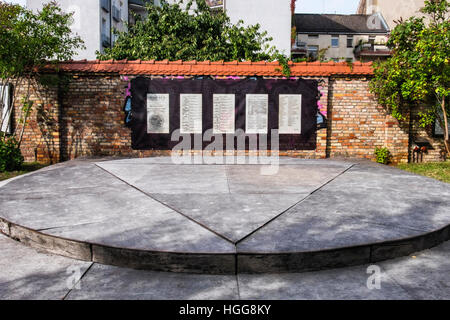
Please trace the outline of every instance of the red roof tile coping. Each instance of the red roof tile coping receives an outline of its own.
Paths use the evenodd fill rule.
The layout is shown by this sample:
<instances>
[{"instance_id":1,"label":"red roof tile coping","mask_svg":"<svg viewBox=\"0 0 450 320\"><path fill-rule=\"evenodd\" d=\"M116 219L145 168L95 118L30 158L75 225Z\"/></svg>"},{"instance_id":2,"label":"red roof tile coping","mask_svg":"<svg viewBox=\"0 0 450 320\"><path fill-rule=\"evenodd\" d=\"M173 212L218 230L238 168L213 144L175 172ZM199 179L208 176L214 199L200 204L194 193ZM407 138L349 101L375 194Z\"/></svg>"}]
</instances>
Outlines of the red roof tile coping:
<instances>
[{"instance_id":1,"label":"red roof tile coping","mask_svg":"<svg viewBox=\"0 0 450 320\"><path fill-rule=\"evenodd\" d=\"M212 76L283 76L282 72L282 68L278 62L270 62L260 61L256 62L246 61L242 62L234 61L229 62L219 61L170 61L166 60L158 61L153 60L145 61L137 60L133 61L123 60L117 61L111 60L103 61L95 60L91 61L82 60L63 62L59 64L59 70L66 72L97 73L114 73L122 75L154 75L177 76L209 75ZM315 62L311 62L289 63L291 71L291 76L321 76L344 75L372 75L373 71L372 62L366 63L356 62L351 66L345 62L337 63L332 61L327 63ZM46 71L54 71L55 67L50 65L43 70Z\"/></svg>"}]
</instances>

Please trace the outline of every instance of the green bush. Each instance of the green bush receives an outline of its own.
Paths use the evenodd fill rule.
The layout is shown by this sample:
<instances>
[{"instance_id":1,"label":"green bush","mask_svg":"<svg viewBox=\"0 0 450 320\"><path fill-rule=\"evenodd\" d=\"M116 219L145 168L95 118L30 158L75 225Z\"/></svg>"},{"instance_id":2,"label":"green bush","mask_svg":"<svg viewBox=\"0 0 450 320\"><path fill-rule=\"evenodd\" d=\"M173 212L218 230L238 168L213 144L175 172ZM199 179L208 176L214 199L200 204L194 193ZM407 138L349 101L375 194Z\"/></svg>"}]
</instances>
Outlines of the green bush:
<instances>
[{"instance_id":1,"label":"green bush","mask_svg":"<svg viewBox=\"0 0 450 320\"><path fill-rule=\"evenodd\" d=\"M23 164L24 160L19 147L17 141L14 137L10 137L2 138L0 135L0 172L20 170Z\"/></svg>"},{"instance_id":2,"label":"green bush","mask_svg":"<svg viewBox=\"0 0 450 320\"><path fill-rule=\"evenodd\" d=\"M381 148L377 147L374 153L376 157L376 162L379 163L383 164L387 164L389 163L391 159L391 155L390 151L386 148Z\"/></svg>"}]
</instances>

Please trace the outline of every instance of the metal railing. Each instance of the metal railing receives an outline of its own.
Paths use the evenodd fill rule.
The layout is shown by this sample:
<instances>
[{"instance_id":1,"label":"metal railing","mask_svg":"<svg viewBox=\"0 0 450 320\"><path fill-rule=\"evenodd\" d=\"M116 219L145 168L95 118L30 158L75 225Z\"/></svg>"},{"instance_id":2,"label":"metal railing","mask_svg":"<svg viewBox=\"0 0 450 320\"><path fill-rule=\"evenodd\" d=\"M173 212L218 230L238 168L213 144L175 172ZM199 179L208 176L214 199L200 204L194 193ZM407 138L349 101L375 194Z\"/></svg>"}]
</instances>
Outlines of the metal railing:
<instances>
[{"instance_id":1,"label":"metal railing","mask_svg":"<svg viewBox=\"0 0 450 320\"><path fill-rule=\"evenodd\" d=\"M362 54L362 53L367 54L373 53L376 54L386 53L387 56L390 52L390 50L385 44L367 43L359 43L355 48L354 52L356 56Z\"/></svg>"}]
</instances>

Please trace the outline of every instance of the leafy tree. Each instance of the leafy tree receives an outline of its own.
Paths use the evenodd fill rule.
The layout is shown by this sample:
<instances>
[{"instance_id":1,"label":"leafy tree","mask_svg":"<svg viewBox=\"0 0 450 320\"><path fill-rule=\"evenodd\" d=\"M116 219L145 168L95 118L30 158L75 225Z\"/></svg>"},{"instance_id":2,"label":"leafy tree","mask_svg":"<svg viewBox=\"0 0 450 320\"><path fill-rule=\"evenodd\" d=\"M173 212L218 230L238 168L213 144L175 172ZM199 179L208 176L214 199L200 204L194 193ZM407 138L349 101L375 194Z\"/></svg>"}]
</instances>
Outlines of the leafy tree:
<instances>
[{"instance_id":1,"label":"leafy tree","mask_svg":"<svg viewBox=\"0 0 450 320\"><path fill-rule=\"evenodd\" d=\"M371 89L376 95L380 104L384 105L396 119L404 120L412 108L420 104L426 106L425 112L419 113L421 126L425 127L437 121L445 131L444 140L446 152L450 153L449 133L448 128L450 85L450 23L449 16L450 2L446 0L436 0L432 1L425 1L425 7L420 10L429 17L413 17L405 21L399 21L389 37L388 45L392 50L392 56L387 61L375 63L375 76L371 83Z\"/></svg>"},{"instance_id":2,"label":"leafy tree","mask_svg":"<svg viewBox=\"0 0 450 320\"><path fill-rule=\"evenodd\" d=\"M17 87L24 83L26 84L26 92L20 101L21 109L17 117L17 123L15 131L18 135L17 145L20 146L28 118L31 113L33 104L30 98L30 88L41 67L48 64L70 59L76 53L77 49L84 47L81 38L72 34L70 27L72 23L72 15L63 12L56 2L52 1L44 5L42 9L36 13L17 5L13 5L0 1L0 83L5 89L4 85L13 83L13 97L10 109L14 104ZM0 90L0 101L2 101L6 90ZM1 128L4 121L11 121L2 117L0 121ZM0 135L0 139L9 139L7 135ZM9 110L4 110L3 115Z\"/></svg>"},{"instance_id":3,"label":"leafy tree","mask_svg":"<svg viewBox=\"0 0 450 320\"><path fill-rule=\"evenodd\" d=\"M136 17L137 21L133 24L129 24L127 31L115 33L118 37L113 48L107 48L103 54L97 52L98 58L102 60L113 59L119 60L123 59L160 60L168 59L172 61L183 60L240 61L247 60L256 61L277 59L281 55L267 43L273 39L267 36L267 32L260 30L260 24L244 27L242 21L235 25L231 23L225 12L210 9L204 0L194 0L189 0L186 9L182 9L181 2L170 5L165 3L160 7L150 5L146 7L146 18ZM193 14L189 13L190 9Z\"/></svg>"}]
</instances>

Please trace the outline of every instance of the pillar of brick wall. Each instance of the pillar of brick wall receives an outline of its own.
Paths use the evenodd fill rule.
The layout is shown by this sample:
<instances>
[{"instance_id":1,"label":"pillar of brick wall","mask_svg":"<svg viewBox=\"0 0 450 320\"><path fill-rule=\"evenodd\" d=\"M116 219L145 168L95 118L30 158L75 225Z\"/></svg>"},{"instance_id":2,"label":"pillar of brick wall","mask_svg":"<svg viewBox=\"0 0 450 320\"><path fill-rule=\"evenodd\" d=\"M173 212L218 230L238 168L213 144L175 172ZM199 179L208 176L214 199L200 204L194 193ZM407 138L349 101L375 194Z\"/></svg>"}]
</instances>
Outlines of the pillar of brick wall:
<instances>
[{"instance_id":1,"label":"pillar of brick wall","mask_svg":"<svg viewBox=\"0 0 450 320\"><path fill-rule=\"evenodd\" d=\"M408 125L401 124L386 113L385 109L377 104L374 96L370 93L369 86L369 79L363 77L357 78L342 78L336 77L330 80L330 87L329 110L331 120L329 124L328 154L331 158L337 156L374 159L374 151L376 147L387 147L390 151L393 157L394 162L408 162L408 144L409 140Z\"/></svg>"}]
</instances>

